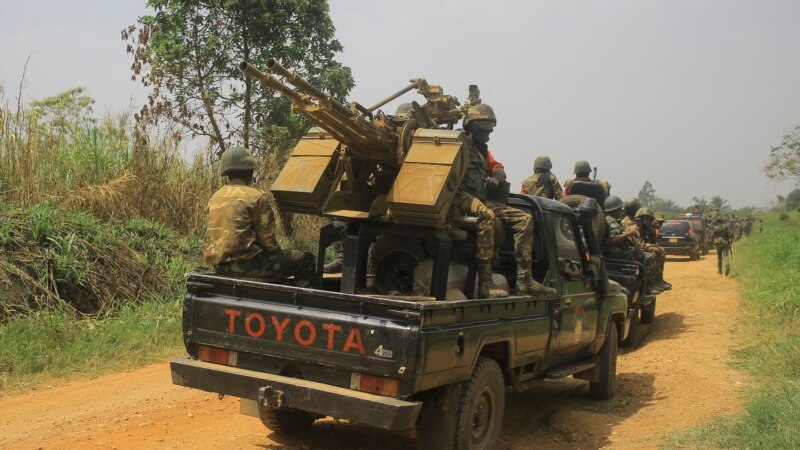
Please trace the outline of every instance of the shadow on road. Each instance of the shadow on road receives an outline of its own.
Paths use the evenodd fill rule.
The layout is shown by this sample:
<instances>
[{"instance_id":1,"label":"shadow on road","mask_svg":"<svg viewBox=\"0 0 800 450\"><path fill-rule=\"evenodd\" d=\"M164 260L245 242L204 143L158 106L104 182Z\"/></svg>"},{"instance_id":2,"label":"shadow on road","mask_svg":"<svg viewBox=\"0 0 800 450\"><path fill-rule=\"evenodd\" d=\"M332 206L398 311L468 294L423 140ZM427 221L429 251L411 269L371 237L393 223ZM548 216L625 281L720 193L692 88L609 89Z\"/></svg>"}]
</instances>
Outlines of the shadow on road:
<instances>
[{"instance_id":1,"label":"shadow on road","mask_svg":"<svg viewBox=\"0 0 800 450\"><path fill-rule=\"evenodd\" d=\"M646 325L647 329L639 346L635 349L631 349L625 352L634 351L640 351L650 343L660 340L668 340L677 338L682 334L686 332L691 332L692 325L686 324L684 315L673 312L666 312L668 313L657 314L654 320L651 324Z\"/></svg>"},{"instance_id":2,"label":"shadow on road","mask_svg":"<svg viewBox=\"0 0 800 450\"><path fill-rule=\"evenodd\" d=\"M638 373L618 373L617 378L617 393L611 401L600 401L589 399L587 382L568 378L560 380L541 382L526 392L517 394L509 392L506 396L506 403L504 423L497 450L597 448L604 446L609 440L614 426L631 416L652 401L654 375ZM390 432L353 424L326 420L314 424L309 431L297 436L280 436L274 433L268 436L279 445L262 445L261 448L271 450L368 450L413 450L417 444L410 432Z\"/></svg>"}]
</instances>

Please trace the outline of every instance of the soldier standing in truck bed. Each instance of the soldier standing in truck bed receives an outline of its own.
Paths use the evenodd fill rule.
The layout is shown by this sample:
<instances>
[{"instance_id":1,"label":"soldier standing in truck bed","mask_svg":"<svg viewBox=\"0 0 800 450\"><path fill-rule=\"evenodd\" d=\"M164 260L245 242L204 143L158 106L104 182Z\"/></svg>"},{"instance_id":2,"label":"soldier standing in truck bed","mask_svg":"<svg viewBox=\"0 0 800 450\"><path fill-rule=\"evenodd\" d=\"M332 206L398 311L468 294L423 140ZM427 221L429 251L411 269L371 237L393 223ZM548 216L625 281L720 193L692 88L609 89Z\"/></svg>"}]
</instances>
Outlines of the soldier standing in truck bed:
<instances>
[{"instance_id":1,"label":"soldier standing in truck bed","mask_svg":"<svg viewBox=\"0 0 800 450\"><path fill-rule=\"evenodd\" d=\"M545 286L533 279L531 272L533 236L533 219L528 213L501 203L487 200L487 184L498 186L505 182L506 176L503 165L495 160L487 145L489 138L496 124L496 117L491 107L483 103L476 103L469 107L464 119L464 129L470 138L466 145L470 161L454 199L453 206L465 214L476 215L478 219L475 257L477 265L479 297L485 298L504 297L508 294L494 285L491 276L491 262L494 251L494 217L498 218L504 223L510 225L514 233L515 256L517 267L516 292L521 295L532 294L555 294L555 290Z\"/></svg>"},{"instance_id":2,"label":"soldier standing in truck bed","mask_svg":"<svg viewBox=\"0 0 800 450\"><path fill-rule=\"evenodd\" d=\"M575 162L574 171L576 178L567 180L564 186L564 195L570 195L570 189L574 181L578 181L598 183L604 187L607 196L610 195L610 190L611 186L609 182L605 180L595 180L590 177L592 170L591 166L588 161L584 160Z\"/></svg>"},{"instance_id":3,"label":"soldier standing in truck bed","mask_svg":"<svg viewBox=\"0 0 800 450\"><path fill-rule=\"evenodd\" d=\"M247 149L240 147L227 149L220 158L220 174L228 179L228 184L213 194L208 204L208 218L203 255L205 261L214 266L217 273L228 276L276 279L284 279L294 275L294 285L304 287L309 285L315 273L315 255L295 250L284 250L279 247L274 232L274 216L265 192L252 186L256 161Z\"/></svg>"},{"instance_id":4,"label":"soldier standing in truck bed","mask_svg":"<svg viewBox=\"0 0 800 450\"><path fill-rule=\"evenodd\" d=\"M551 159L547 156L542 155L536 158L534 162L534 174L524 180L522 183L521 193L530 195L543 197L559 201L563 196L563 190L556 177L551 171L552 167Z\"/></svg>"}]
</instances>

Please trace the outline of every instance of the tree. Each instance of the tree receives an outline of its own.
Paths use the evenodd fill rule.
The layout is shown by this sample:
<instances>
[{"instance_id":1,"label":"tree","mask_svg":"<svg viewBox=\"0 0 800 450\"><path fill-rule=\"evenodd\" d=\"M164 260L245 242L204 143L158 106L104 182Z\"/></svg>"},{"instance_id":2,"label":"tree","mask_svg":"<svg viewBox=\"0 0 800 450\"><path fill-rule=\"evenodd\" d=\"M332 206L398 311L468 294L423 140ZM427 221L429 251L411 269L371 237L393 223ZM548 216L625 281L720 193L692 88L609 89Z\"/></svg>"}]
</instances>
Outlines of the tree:
<instances>
[{"instance_id":1,"label":"tree","mask_svg":"<svg viewBox=\"0 0 800 450\"><path fill-rule=\"evenodd\" d=\"M693 200L693 205L697 207L702 211L705 211L711 206L707 200L703 197L699 197L699 198L695 196L692 200ZM692 207L687 210L692 211Z\"/></svg>"},{"instance_id":2,"label":"tree","mask_svg":"<svg viewBox=\"0 0 800 450\"><path fill-rule=\"evenodd\" d=\"M783 140L781 145L772 147L770 151L770 161L765 168L765 172L768 177L774 180L780 181L787 180L793 180L800 186L800 124L783 136Z\"/></svg>"},{"instance_id":3,"label":"tree","mask_svg":"<svg viewBox=\"0 0 800 450\"><path fill-rule=\"evenodd\" d=\"M343 100L354 84L350 69L335 61L334 55L343 50L336 37L326 0L148 0L148 5L156 14L140 17L136 23L122 30L122 38L128 42L127 50L133 57L133 79L152 89L147 102L135 116L140 125L158 125L165 119L177 125L179 130L192 136L206 136L222 153L229 144L239 144L253 148L256 153L288 149L309 127L300 116L292 114L290 101L265 88L257 81L238 71L239 62L246 60L261 65L269 58L274 58L338 100Z\"/></svg>"},{"instance_id":4,"label":"tree","mask_svg":"<svg viewBox=\"0 0 800 450\"><path fill-rule=\"evenodd\" d=\"M86 92L85 87L75 87L57 95L34 101L31 102L31 107L39 117L43 124L53 128L63 135L67 132L69 126L91 122L91 117L93 110L92 105L96 102Z\"/></svg>"},{"instance_id":5,"label":"tree","mask_svg":"<svg viewBox=\"0 0 800 450\"><path fill-rule=\"evenodd\" d=\"M786 197L785 205L786 209L790 211L795 209L800 208L800 187L790 192Z\"/></svg>"},{"instance_id":6,"label":"tree","mask_svg":"<svg viewBox=\"0 0 800 450\"><path fill-rule=\"evenodd\" d=\"M722 212L726 212L732 209L725 199L718 195L716 195L711 198L710 205L712 207L718 209Z\"/></svg>"},{"instance_id":7,"label":"tree","mask_svg":"<svg viewBox=\"0 0 800 450\"><path fill-rule=\"evenodd\" d=\"M641 190L639 191L638 198L642 204L643 207L650 207L656 198L655 191L651 182L647 181L646 180Z\"/></svg>"},{"instance_id":8,"label":"tree","mask_svg":"<svg viewBox=\"0 0 800 450\"><path fill-rule=\"evenodd\" d=\"M656 197L653 201L650 206L654 211L667 213L668 212L678 212L682 210L673 200Z\"/></svg>"}]
</instances>

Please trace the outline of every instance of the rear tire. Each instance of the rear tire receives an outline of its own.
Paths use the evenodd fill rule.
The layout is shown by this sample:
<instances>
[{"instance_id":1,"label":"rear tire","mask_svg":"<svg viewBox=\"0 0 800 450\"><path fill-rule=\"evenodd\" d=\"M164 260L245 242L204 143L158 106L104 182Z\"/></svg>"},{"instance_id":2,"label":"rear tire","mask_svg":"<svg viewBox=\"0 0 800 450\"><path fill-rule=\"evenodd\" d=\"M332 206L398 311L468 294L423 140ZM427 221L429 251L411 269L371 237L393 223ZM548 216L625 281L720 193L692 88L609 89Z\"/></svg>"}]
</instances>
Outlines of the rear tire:
<instances>
[{"instance_id":1,"label":"rear tire","mask_svg":"<svg viewBox=\"0 0 800 450\"><path fill-rule=\"evenodd\" d=\"M653 299L649 306L647 308L643 308L641 312L641 317L640 319L641 323L648 324L653 322L655 316L656 306L656 299Z\"/></svg>"},{"instance_id":2,"label":"rear tire","mask_svg":"<svg viewBox=\"0 0 800 450\"><path fill-rule=\"evenodd\" d=\"M598 356L598 364L597 371L599 375L596 382L590 381L590 397L600 400L608 400L612 398L615 392L616 376L616 367L618 346L616 325L613 321L609 320L606 333L606 338Z\"/></svg>"},{"instance_id":3,"label":"rear tire","mask_svg":"<svg viewBox=\"0 0 800 450\"><path fill-rule=\"evenodd\" d=\"M629 348L636 348L640 344L642 336L640 322L641 322L640 317L643 313L641 306L636 308L636 313L631 316L629 331L628 337L621 342L621 346Z\"/></svg>"},{"instance_id":4,"label":"rear tire","mask_svg":"<svg viewBox=\"0 0 800 450\"><path fill-rule=\"evenodd\" d=\"M454 450L487 450L493 448L500 434L504 414L505 388L502 372L496 362L490 358L480 357L469 380L462 383L461 394L457 410L457 419Z\"/></svg>"},{"instance_id":5,"label":"rear tire","mask_svg":"<svg viewBox=\"0 0 800 450\"><path fill-rule=\"evenodd\" d=\"M285 435L295 434L306 430L312 425L315 420L314 416L306 412L292 409L280 408L279 409L262 411L262 416L261 420L264 425L272 431L278 434Z\"/></svg>"}]
</instances>

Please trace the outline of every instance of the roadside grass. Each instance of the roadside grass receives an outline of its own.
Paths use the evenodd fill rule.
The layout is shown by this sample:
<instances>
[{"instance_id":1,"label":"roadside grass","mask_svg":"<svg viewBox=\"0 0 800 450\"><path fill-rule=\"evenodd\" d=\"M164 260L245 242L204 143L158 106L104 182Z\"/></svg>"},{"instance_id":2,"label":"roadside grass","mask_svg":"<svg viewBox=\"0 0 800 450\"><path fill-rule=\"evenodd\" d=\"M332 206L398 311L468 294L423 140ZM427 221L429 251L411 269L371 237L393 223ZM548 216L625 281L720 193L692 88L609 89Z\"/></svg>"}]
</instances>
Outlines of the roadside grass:
<instances>
[{"instance_id":1,"label":"roadside grass","mask_svg":"<svg viewBox=\"0 0 800 450\"><path fill-rule=\"evenodd\" d=\"M120 306L116 314L97 319L89 318L76 320L71 311L61 309L37 312L31 315L0 324L0 395L36 386L53 379L87 378L105 373L130 369L182 353L180 309L181 301L161 299L138 304L130 302Z\"/></svg>"},{"instance_id":2,"label":"roadside grass","mask_svg":"<svg viewBox=\"0 0 800 450\"><path fill-rule=\"evenodd\" d=\"M748 404L744 413L717 417L711 424L676 433L665 440L661 448L694 448L698 447L748 449L800 449L800 216L793 214L782 220L777 213L764 217L764 231L734 245L733 274L742 285L745 295L742 321L736 332L738 340L745 348L735 351L736 365L752 374L755 385L746 392Z\"/></svg>"}]
</instances>

